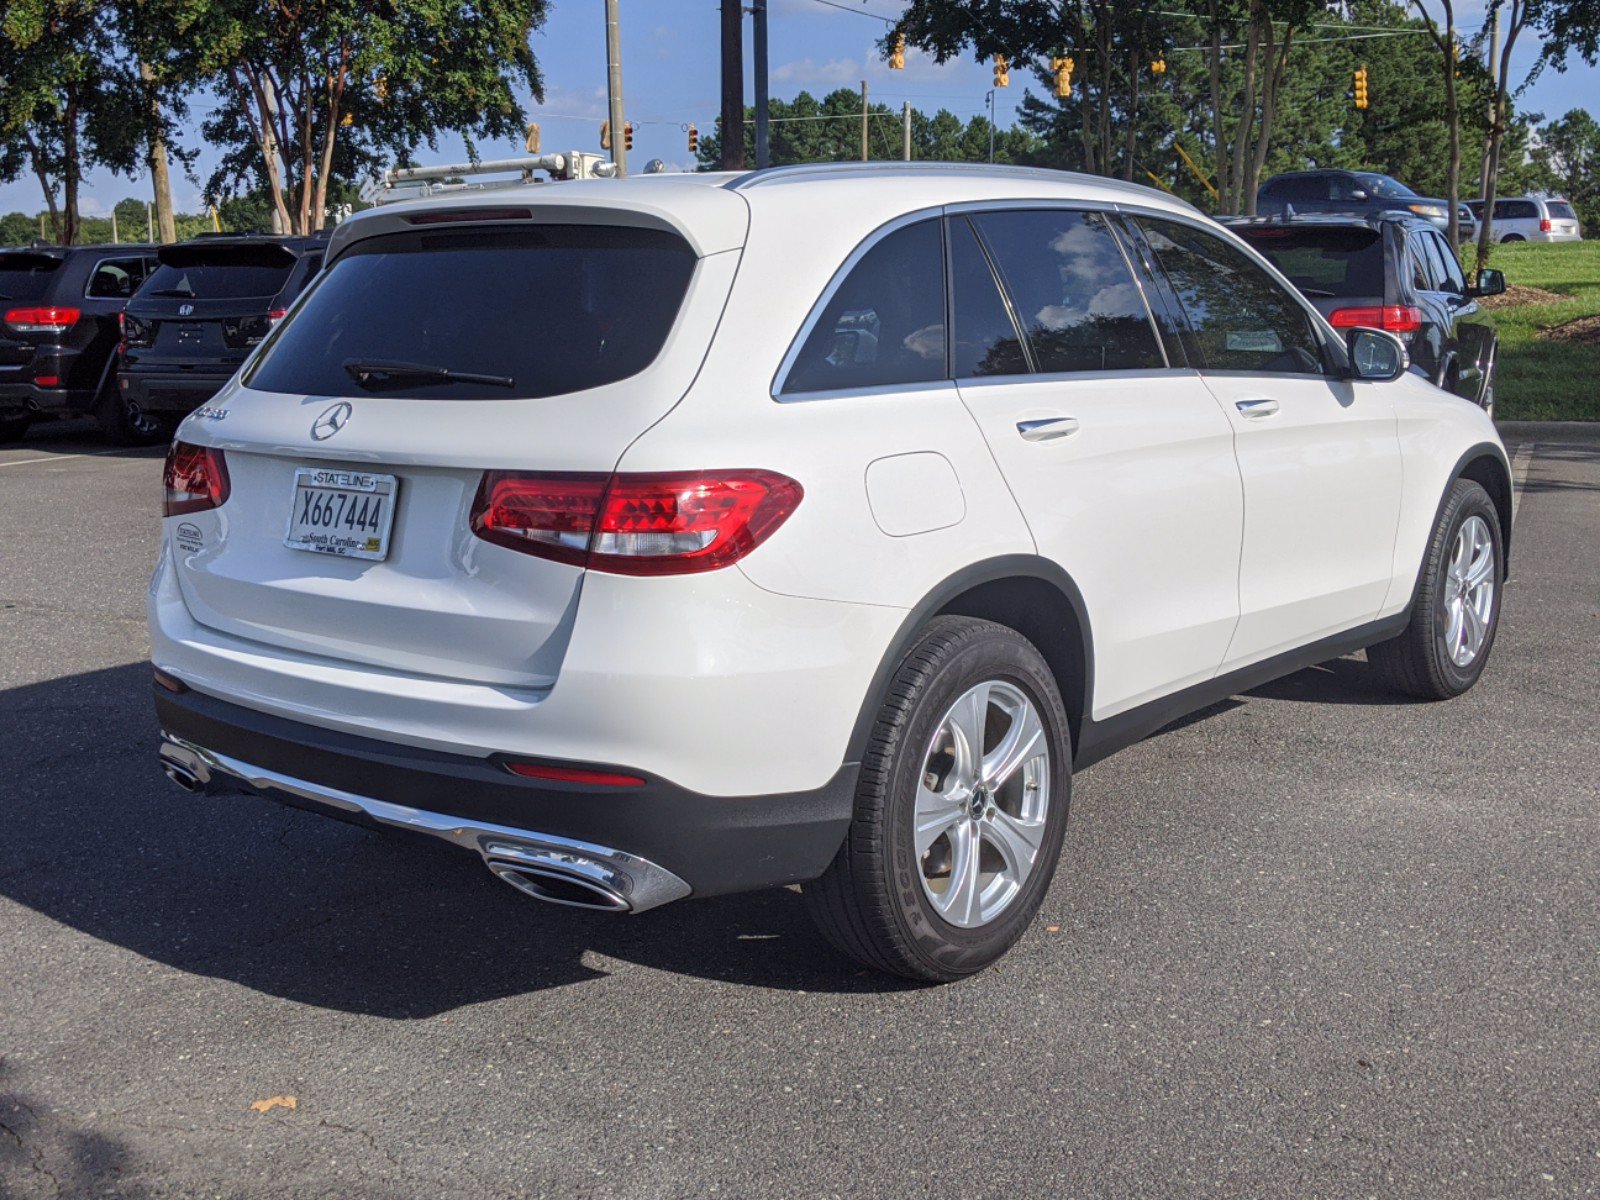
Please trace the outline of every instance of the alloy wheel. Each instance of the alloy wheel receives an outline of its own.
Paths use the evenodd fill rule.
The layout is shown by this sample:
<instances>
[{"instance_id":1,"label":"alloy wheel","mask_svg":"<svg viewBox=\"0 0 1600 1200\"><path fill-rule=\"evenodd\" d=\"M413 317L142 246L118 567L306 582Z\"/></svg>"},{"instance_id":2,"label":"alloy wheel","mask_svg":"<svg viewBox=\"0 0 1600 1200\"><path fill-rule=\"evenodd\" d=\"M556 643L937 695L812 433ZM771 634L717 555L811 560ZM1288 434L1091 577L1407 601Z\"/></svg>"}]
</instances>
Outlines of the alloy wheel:
<instances>
[{"instance_id":1,"label":"alloy wheel","mask_svg":"<svg viewBox=\"0 0 1600 1200\"><path fill-rule=\"evenodd\" d=\"M1461 524L1447 565L1443 591L1446 650L1455 666L1463 668L1471 665L1481 652L1488 635L1492 618L1497 574L1493 538L1484 518L1474 514Z\"/></svg>"},{"instance_id":2,"label":"alloy wheel","mask_svg":"<svg viewBox=\"0 0 1600 1200\"><path fill-rule=\"evenodd\" d=\"M1035 705L1017 685L993 679L970 688L952 704L936 728L925 756L914 808L915 849L924 893L938 915L956 927L975 928L995 920L1016 898L1033 871L1045 833L1050 797L1051 769L1049 739Z\"/></svg>"}]
</instances>

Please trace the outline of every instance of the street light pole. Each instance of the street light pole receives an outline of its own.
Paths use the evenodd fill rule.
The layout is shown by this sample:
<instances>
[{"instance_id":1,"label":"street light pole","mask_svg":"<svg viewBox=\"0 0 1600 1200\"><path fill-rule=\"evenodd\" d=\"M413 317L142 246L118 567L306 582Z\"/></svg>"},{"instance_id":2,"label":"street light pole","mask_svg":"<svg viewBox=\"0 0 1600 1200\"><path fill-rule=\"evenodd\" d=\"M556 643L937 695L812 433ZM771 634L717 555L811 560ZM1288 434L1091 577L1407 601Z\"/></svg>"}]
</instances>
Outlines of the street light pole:
<instances>
[{"instance_id":1,"label":"street light pole","mask_svg":"<svg viewBox=\"0 0 1600 1200\"><path fill-rule=\"evenodd\" d=\"M995 104L996 92L992 88L986 95L989 111L989 137L988 158L989 164L994 163L995 117Z\"/></svg>"},{"instance_id":2,"label":"street light pole","mask_svg":"<svg viewBox=\"0 0 1600 1200\"><path fill-rule=\"evenodd\" d=\"M743 0L721 0L721 146L721 169L726 170L743 170L745 165L743 128L744 124L742 38Z\"/></svg>"},{"instance_id":3,"label":"street light pole","mask_svg":"<svg viewBox=\"0 0 1600 1200\"><path fill-rule=\"evenodd\" d=\"M625 115L620 54L620 37L618 0L605 0L606 44L608 71L608 103L612 145L611 150L617 178L626 175Z\"/></svg>"}]
</instances>

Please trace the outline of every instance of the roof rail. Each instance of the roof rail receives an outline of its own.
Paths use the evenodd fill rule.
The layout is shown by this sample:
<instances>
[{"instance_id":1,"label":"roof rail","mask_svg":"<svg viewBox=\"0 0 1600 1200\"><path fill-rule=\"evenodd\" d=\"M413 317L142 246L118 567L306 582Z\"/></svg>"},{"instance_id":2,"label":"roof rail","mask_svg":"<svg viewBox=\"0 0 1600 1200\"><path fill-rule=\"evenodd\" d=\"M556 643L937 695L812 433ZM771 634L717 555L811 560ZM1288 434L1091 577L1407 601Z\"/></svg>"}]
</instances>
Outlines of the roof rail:
<instances>
[{"instance_id":1,"label":"roof rail","mask_svg":"<svg viewBox=\"0 0 1600 1200\"><path fill-rule=\"evenodd\" d=\"M599 155L573 151L515 158L424 167L395 168L367 181L359 191L363 201L376 205L459 191L485 191L562 180L615 177L616 165ZM511 178L482 180L472 177L509 174ZM535 172L548 172L549 180L535 179Z\"/></svg>"},{"instance_id":2,"label":"roof rail","mask_svg":"<svg viewBox=\"0 0 1600 1200\"><path fill-rule=\"evenodd\" d=\"M1142 196L1157 190L1146 186L1104 176L1039 167L1002 164L933 161L876 160L864 162L836 162L796 164L759 169L742 174L721 185L730 190L740 191L769 182L779 182L797 177L889 173L948 173L1032 179L1043 181L1080 181Z\"/></svg>"}]
</instances>

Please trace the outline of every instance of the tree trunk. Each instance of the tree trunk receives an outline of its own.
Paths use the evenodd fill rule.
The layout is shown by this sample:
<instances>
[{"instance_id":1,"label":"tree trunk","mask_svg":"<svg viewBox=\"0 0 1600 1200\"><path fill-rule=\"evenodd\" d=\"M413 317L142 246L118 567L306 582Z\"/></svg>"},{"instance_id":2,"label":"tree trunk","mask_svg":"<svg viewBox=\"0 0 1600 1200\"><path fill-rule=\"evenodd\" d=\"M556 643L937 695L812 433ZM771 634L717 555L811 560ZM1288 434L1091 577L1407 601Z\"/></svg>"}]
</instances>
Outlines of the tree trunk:
<instances>
[{"instance_id":1,"label":"tree trunk","mask_svg":"<svg viewBox=\"0 0 1600 1200\"><path fill-rule=\"evenodd\" d=\"M1221 206L1229 190L1228 158L1221 90L1221 75L1222 33L1216 0L1211 0L1209 7L1211 22L1211 51L1209 59L1209 76L1215 158L1215 184L1217 191L1217 204Z\"/></svg>"},{"instance_id":2,"label":"tree trunk","mask_svg":"<svg viewBox=\"0 0 1600 1200\"><path fill-rule=\"evenodd\" d=\"M79 156L78 103L76 91L68 89L63 110L63 160L62 165L64 222L62 241L64 245L75 245L80 232L80 221L78 200L81 171Z\"/></svg>"},{"instance_id":3,"label":"tree trunk","mask_svg":"<svg viewBox=\"0 0 1600 1200\"><path fill-rule=\"evenodd\" d=\"M1522 0L1512 0L1509 6L1509 20L1500 60L1495 98L1486 156L1483 218L1480 227L1474 270L1475 277L1487 267L1490 253L1493 214L1497 192L1501 150L1508 117L1509 73L1512 53L1519 33L1527 21L1527 4Z\"/></svg>"},{"instance_id":4,"label":"tree trunk","mask_svg":"<svg viewBox=\"0 0 1600 1200\"><path fill-rule=\"evenodd\" d=\"M149 111L151 130L147 156L147 165L151 174L157 236L163 244L177 241L171 189L169 161L162 126L160 102L150 85L153 81L153 72L149 64L140 59L138 68L141 80L149 87Z\"/></svg>"},{"instance_id":5,"label":"tree trunk","mask_svg":"<svg viewBox=\"0 0 1600 1200\"><path fill-rule=\"evenodd\" d=\"M1243 92L1238 123L1233 140L1229 192L1225 194L1228 213L1239 213L1242 207L1246 149L1254 124L1257 83L1257 66L1259 54L1259 0L1252 0L1250 19L1247 26Z\"/></svg>"},{"instance_id":6,"label":"tree trunk","mask_svg":"<svg viewBox=\"0 0 1600 1200\"><path fill-rule=\"evenodd\" d=\"M51 237L59 243L62 235L60 214L54 190L50 180L42 149L35 140L30 130L24 129L23 135L32 168L39 182L45 198L48 215L48 223Z\"/></svg>"},{"instance_id":7,"label":"tree trunk","mask_svg":"<svg viewBox=\"0 0 1600 1200\"><path fill-rule=\"evenodd\" d=\"M1287 61L1292 43L1292 28L1286 28L1274 62L1272 33L1269 25L1266 45L1267 75L1263 87L1260 130L1251 157L1250 170L1245 181L1244 210L1247 215L1255 216L1257 212L1257 194L1270 146L1279 94L1286 76Z\"/></svg>"},{"instance_id":8,"label":"tree trunk","mask_svg":"<svg viewBox=\"0 0 1600 1200\"><path fill-rule=\"evenodd\" d=\"M283 179L280 167L273 119L260 76L253 68L245 67L243 80L236 71L233 76L236 88L241 92L243 110L248 114L254 106L260 121L253 125L251 132L261 151L276 220L280 227L278 232L288 232L291 227L290 217L283 195Z\"/></svg>"},{"instance_id":9,"label":"tree trunk","mask_svg":"<svg viewBox=\"0 0 1600 1200\"><path fill-rule=\"evenodd\" d=\"M1123 179L1130 182L1134 179L1135 169L1135 155L1138 127L1138 110L1140 83L1140 75L1137 51L1130 51L1128 57L1129 81L1129 106L1124 148Z\"/></svg>"},{"instance_id":10,"label":"tree trunk","mask_svg":"<svg viewBox=\"0 0 1600 1200\"><path fill-rule=\"evenodd\" d=\"M1453 251L1459 252L1460 238L1460 181L1461 159L1459 106L1455 75L1454 42L1454 23L1448 1L1445 8L1447 20L1446 39L1443 50L1448 138L1448 156L1446 197L1449 205L1448 222L1448 238Z\"/></svg>"}]
</instances>

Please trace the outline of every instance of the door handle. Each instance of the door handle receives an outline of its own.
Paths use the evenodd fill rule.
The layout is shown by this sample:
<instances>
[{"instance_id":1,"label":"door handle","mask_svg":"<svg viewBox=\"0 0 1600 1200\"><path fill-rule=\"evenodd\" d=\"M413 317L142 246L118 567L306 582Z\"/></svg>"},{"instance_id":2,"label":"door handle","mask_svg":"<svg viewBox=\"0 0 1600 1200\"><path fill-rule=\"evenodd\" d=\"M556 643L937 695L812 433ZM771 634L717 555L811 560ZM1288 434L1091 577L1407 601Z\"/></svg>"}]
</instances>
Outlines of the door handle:
<instances>
[{"instance_id":1,"label":"door handle","mask_svg":"<svg viewBox=\"0 0 1600 1200\"><path fill-rule=\"evenodd\" d=\"M1236 402L1236 408L1245 419L1257 419L1270 416L1278 413L1280 406L1276 399L1266 398L1259 399L1240 400Z\"/></svg>"},{"instance_id":2,"label":"door handle","mask_svg":"<svg viewBox=\"0 0 1600 1200\"><path fill-rule=\"evenodd\" d=\"M1073 417L1055 417L1017 422L1017 429L1020 436L1025 440L1032 442L1052 441L1075 434L1079 429L1079 422Z\"/></svg>"}]
</instances>

